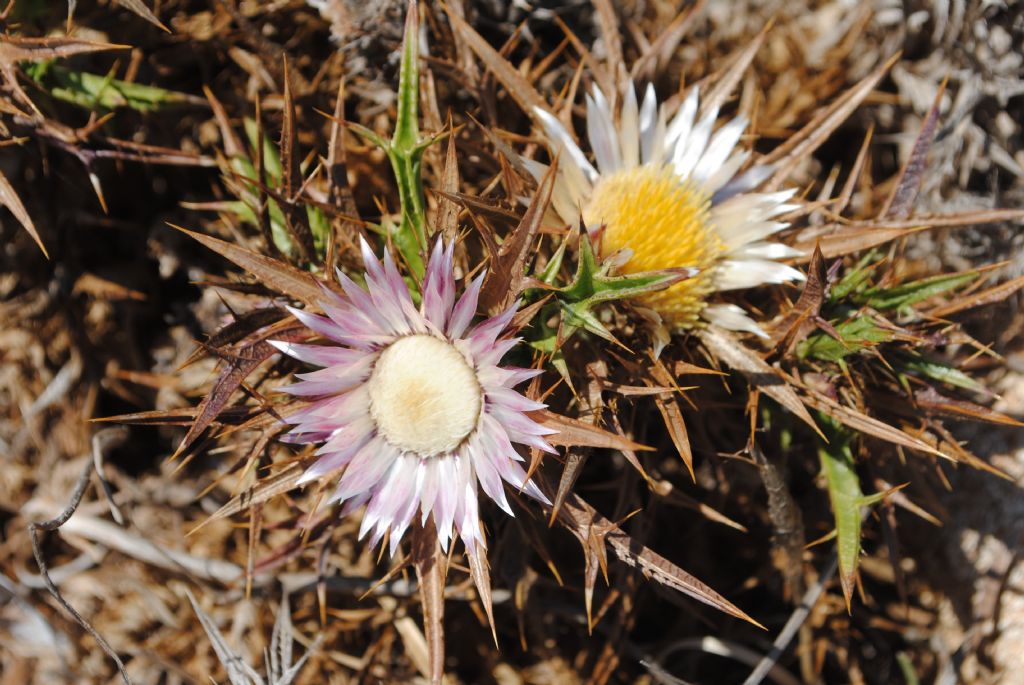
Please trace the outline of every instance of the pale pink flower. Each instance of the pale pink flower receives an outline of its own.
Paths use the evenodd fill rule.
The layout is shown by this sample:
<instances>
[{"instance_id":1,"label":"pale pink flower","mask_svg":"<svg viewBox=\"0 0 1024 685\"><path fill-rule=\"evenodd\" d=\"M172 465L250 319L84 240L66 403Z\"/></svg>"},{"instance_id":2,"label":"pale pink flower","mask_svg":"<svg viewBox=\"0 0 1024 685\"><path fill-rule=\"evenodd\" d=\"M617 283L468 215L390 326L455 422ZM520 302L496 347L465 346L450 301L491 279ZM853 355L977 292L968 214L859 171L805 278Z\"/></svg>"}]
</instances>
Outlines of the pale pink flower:
<instances>
[{"instance_id":1,"label":"pale pink flower","mask_svg":"<svg viewBox=\"0 0 1024 685\"><path fill-rule=\"evenodd\" d=\"M527 476L513 443L554 452L543 436L555 432L536 423L528 413L545 407L512 389L541 371L499 366L500 359L520 341L505 334L518 305L473 326L483 275L476 278L456 302L452 244L445 247L439 239L429 259L418 309L389 253L379 262L364 240L362 246L367 288L363 289L341 271L338 275L345 297L324 287L323 316L296 309L290 311L305 325L336 345L315 345L274 342L282 352L323 369L297 375L302 381L283 389L292 395L316 399L287 419L295 425L286 438L297 443L321 443L317 460L303 476L303 483L341 473L332 500L345 503L344 513L366 504L359 538L369 534L372 547L388 532L392 555L409 525L433 515L440 542L445 549L456 531L469 551L483 544L478 511L478 487L511 516L503 483L549 505L548 499Z\"/></svg>"}]
</instances>

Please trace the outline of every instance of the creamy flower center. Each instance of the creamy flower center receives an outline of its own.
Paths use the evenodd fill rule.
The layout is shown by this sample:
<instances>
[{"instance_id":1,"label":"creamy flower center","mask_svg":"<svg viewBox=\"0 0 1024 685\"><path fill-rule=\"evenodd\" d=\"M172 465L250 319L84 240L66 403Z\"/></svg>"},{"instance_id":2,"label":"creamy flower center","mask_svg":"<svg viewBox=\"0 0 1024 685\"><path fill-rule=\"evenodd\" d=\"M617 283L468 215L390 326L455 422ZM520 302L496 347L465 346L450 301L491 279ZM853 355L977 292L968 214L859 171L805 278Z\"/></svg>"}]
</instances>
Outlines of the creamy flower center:
<instances>
[{"instance_id":1,"label":"creamy flower center","mask_svg":"<svg viewBox=\"0 0 1024 685\"><path fill-rule=\"evenodd\" d=\"M462 354L446 341L429 335L413 335L398 339L381 353L368 382L371 415L381 435L394 447L423 456L435 456L454 450L475 428L482 408L482 391L475 373Z\"/></svg>"},{"instance_id":2,"label":"creamy flower center","mask_svg":"<svg viewBox=\"0 0 1024 685\"><path fill-rule=\"evenodd\" d=\"M606 256L626 247L634 254L621 271L631 273L680 267L697 267L702 269L701 274L664 290L640 296L637 300L659 313L668 324L682 328L692 326L705 303L705 298L714 289L710 268L724 252L724 246L710 222L710 197L697 185L679 178L670 166L647 164L603 176L594 188L589 202L583 212L583 218L589 227L605 226L600 250Z\"/></svg>"}]
</instances>

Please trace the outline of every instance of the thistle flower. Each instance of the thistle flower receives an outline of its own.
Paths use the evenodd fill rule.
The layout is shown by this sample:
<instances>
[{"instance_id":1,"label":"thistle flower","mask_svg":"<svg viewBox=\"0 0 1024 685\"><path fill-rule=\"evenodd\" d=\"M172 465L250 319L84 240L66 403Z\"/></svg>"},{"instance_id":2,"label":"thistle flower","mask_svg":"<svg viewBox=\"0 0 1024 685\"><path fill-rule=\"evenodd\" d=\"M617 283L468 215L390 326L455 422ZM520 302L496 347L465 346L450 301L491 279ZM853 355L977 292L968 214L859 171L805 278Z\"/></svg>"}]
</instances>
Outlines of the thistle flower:
<instances>
[{"instance_id":1,"label":"thistle flower","mask_svg":"<svg viewBox=\"0 0 1024 685\"><path fill-rule=\"evenodd\" d=\"M332 500L345 502L344 514L366 504L359 538L371 532L371 546L389 532L391 554L417 515L423 524L433 514L440 542L445 549L456 530L468 549L484 544L478 516L478 486L511 516L502 481L547 504L547 498L527 476L512 442L553 452L543 437L554 432L536 423L525 413L545 407L512 389L541 371L498 366L501 359L519 340L504 336L518 305L471 328L483 276L477 277L456 303L452 243L445 247L439 239L431 255L423 282L421 306L417 309L391 256L386 252L382 264L363 240L362 252L366 270L366 290L338 271L344 297L324 287L323 316L295 309L290 311L308 328L338 345L273 343L286 354L324 369L298 375L301 381L285 388L289 394L317 399L287 420L295 425L287 437L297 443L321 443L316 460L301 479L307 482L342 471Z\"/></svg>"},{"instance_id":2,"label":"thistle flower","mask_svg":"<svg viewBox=\"0 0 1024 685\"><path fill-rule=\"evenodd\" d=\"M798 254L788 246L764 240L787 226L775 218L796 208L787 202L796 191L753 192L770 175L771 167L754 166L739 174L751 153L735 149L748 121L739 115L712 133L719 110L715 106L697 119L698 90L694 87L670 123L650 85L639 107L632 83L626 89L617 127L613 122L614 112L603 92L595 87L587 98L587 134L597 164L593 166L560 121L542 109L535 110L551 147L560 156L552 202L559 219L571 224L582 222L598 237L602 256L610 256L621 250L625 274L679 267L700 267L701 274L664 290L639 296L638 301L658 314L663 323L673 330L692 328L701 318L728 329L748 331L763 336L763 330L737 305L707 302L713 293L804 279L800 271L775 261ZM530 169L539 179L547 167L533 162Z\"/></svg>"}]
</instances>

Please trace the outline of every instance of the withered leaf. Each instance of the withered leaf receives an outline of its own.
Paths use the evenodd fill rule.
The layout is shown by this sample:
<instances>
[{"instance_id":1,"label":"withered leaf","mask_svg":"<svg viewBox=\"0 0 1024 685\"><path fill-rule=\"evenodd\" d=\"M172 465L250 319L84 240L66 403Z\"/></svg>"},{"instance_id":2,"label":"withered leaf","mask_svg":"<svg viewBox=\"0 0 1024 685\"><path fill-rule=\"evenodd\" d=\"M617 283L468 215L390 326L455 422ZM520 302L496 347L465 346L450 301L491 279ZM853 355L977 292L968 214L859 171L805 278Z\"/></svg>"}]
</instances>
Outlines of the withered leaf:
<instances>
[{"instance_id":1,"label":"withered leaf","mask_svg":"<svg viewBox=\"0 0 1024 685\"><path fill-rule=\"evenodd\" d=\"M570 493L587 460L587 453L576 450L567 451L564 467L553 500L550 522L553 524L566 498Z\"/></svg>"},{"instance_id":2,"label":"withered leaf","mask_svg":"<svg viewBox=\"0 0 1024 685\"><path fill-rule=\"evenodd\" d=\"M914 143L910 155L900 172L898 181L892 193L881 210L880 215L886 218L905 218L911 215L920 187L926 167L927 154L933 142L937 128L939 111L948 80L948 75L938 89L934 102L926 115L920 131Z\"/></svg>"},{"instance_id":3,"label":"withered leaf","mask_svg":"<svg viewBox=\"0 0 1024 685\"><path fill-rule=\"evenodd\" d=\"M299 160L296 148L297 140L294 98L292 89L289 64L285 56L283 67L284 79L283 100L283 119L281 133L279 142L282 191L286 199L293 200L300 186Z\"/></svg>"},{"instance_id":4,"label":"withered leaf","mask_svg":"<svg viewBox=\"0 0 1024 685\"><path fill-rule=\"evenodd\" d=\"M567 500L559 516L559 521L581 540L594 540L606 542L623 562L639 569L658 582L728 614L749 622L759 627L764 627L707 585L681 568L635 540L604 517L577 495L572 495Z\"/></svg>"},{"instance_id":5,"label":"withered leaf","mask_svg":"<svg viewBox=\"0 0 1024 685\"><path fill-rule=\"evenodd\" d=\"M695 511L711 521L745 533L749 531L746 527L710 506L680 491L668 480L652 481L652 490L671 504Z\"/></svg>"},{"instance_id":6,"label":"withered leaf","mask_svg":"<svg viewBox=\"0 0 1024 685\"><path fill-rule=\"evenodd\" d=\"M359 217L355 201L348 179L348 167L345 143L344 107L345 99L345 79L339 80L338 92L336 96L334 113L331 119L331 128L327 163L328 171L328 189L327 194L330 201L341 213L350 217Z\"/></svg>"},{"instance_id":7,"label":"withered leaf","mask_svg":"<svg viewBox=\"0 0 1024 685\"><path fill-rule=\"evenodd\" d=\"M531 418L541 425L559 431L544 438L551 444L557 446L566 446L591 447L620 450L624 449L635 451L652 451L652 448L634 442L624 437L579 420L559 415L546 410L530 413Z\"/></svg>"},{"instance_id":8,"label":"withered leaf","mask_svg":"<svg viewBox=\"0 0 1024 685\"><path fill-rule=\"evenodd\" d=\"M755 38L732 58L730 64L720 73L712 76L708 80L715 84L707 93L702 100L701 107L702 112L706 112L722 105L734 90L755 56L762 46L768 34L771 23L770 21Z\"/></svg>"},{"instance_id":9,"label":"withered leaf","mask_svg":"<svg viewBox=\"0 0 1024 685\"><path fill-rule=\"evenodd\" d=\"M653 80L654 73L659 65L669 61L674 54L679 44L702 13L707 0L698 0L684 11L679 13L650 46L643 49L643 53L633 64L630 71L630 76L634 81L647 80Z\"/></svg>"},{"instance_id":10,"label":"withered leaf","mask_svg":"<svg viewBox=\"0 0 1024 685\"><path fill-rule=\"evenodd\" d=\"M821 307L825 300L827 279L823 256L820 248L816 246L808 268L807 280L797 301L783 319L773 328L772 339L775 355L788 356L796 345L804 339L817 325L815 320L819 316Z\"/></svg>"},{"instance_id":11,"label":"withered leaf","mask_svg":"<svg viewBox=\"0 0 1024 685\"><path fill-rule=\"evenodd\" d=\"M987 223L1018 221L1024 219L1024 209L980 209L971 211L940 214L920 214L908 219L891 219L843 224L836 223L823 226L823 230L832 232L813 239L819 244L825 258L830 258L842 256L853 252L862 251L928 228L965 227ZM815 245L810 241L798 241L792 247L803 250L804 255L795 259L804 262L809 261Z\"/></svg>"},{"instance_id":12,"label":"withered leaf","mask_svg":"<svg viewBox=\"0 0 1024 685\"><path fill-rule=\"evenodd\" d=\"M613 70L622 68L624 63L621 31L615 5L609 0L594 0L593 4L597 11L597 18L606 52L606 64Z\"/></svg>"},{"instance_id":13,"label":"withered leaf","mask_svg":"<svg viewBox=\"0 0 1024 685\"><path fill-rule=\"evenodd\" d=\"M245 510L251 506L264 503L277 496L292 490L296 487L305 469L305 464L296 463L290 465L281 471L269 477L263 479L251 488L237 495L197 526L191 530L189 534L194 533L211 523L234 515Z\"/></svg>"},{"instance_id":14,"label":"withered leaf","mask_svg":"<svg viewBox=\"0 0 1024 685\"><path fill-rule=\"evenodd\" d=\"M830 259L865 250L905 237L911 234L932 227L922 220L915 225L897 227L877 225L856 225L848 227L840 227L834 233L823 235L815 239L814 245L797 242L792 246L804 252L802 256L794 258L798 262L808 262L813 256L815 250L820 250L824 258Z\"/></svg>"},{"instance_id":15,"label":"withered leaf","mask_svg":"<svg viewBox=\"0 0 1024 685\"><path fill-rule=\"evenodd\" d=\"M203 398L198 406L195 420L175 452L175 457L184 452L207 427L216 419L231 397L247 376L267 359L278 352L276 348L265 341L270 337L285 341L295 341L307 338L310 334L304 327L293 325L275 327L263 332L258 340L246 345L230 360L215 382L211 390Z\"/></svg>"},{"instance_id":16,"label":"withered leaf","mask_svg":"<svg viewBox=\"0 0 1024 685\"><path fill-rule=\"evenodd\" d=\"M521 219L517 214L497 204L475 196L455 191L449 191L445 189L431 189L431 192L446 201L453 204L459 204L466 208L493 219L509 223L518 223Z\"/></svg>"},{"instance_id":17,"label":"withered leaf","mask_svg":"<svg viewBox=\"0 0 1024 685\"><path fill-rule=\"evenodd\" d=\"M487 616L493 639L497 645L496 629L494 621L490 573L486 555L486 550L479 546L466 550L466 556L469 563L470 573L476 587L482 605Z\"/></svg>"},{"instance_id":18,"label":"withered leaf","mask_svg":"<svg viewBox=\"0 0 1024 685\"><path fill-rule=\"evenodd\" d=\"M443 198L438 203L436 229L446 240L451 241L455 239L458 229L458 218L460 210L455 202L447 198ZM448 140L441 182L441 189L447 193L458 193L460 185L458 161L455 140L455 136L450 136Z\"/></svg>"},{"instance_id":19,"label":"withered leaf","mask_svg":"<svg viewBox=\"0 0 1024 685\"><path fill-rule=\"evenodd\" d=\"M8 36L0 36L0 64L7 66L26 61L30 62L67 57L75 55L110 50L131 49L130 45L111 44L66 37L55 36L44 38L31 38Z\"/></svg>"},{"instance_id":20,"label":"withered leaf","mask_svg":"<svg viewBox=\"0 0 1024 685\"><path fill-rule=\"evenodd\" d=\"M480 303L483 308L492 312L505 309L514 301L522 289L525 276L526 263L530 255L530 248L536 236L550 200L555 178L555 165L551 165L546 173L519 224L503 242L495 255L491 258L490 267L480 292Z\"/></svg>"},{"instance_id":21,"label":"withered leaf","mask_svg":"<svg viewBox=\"0 0 1024 685\"><path fill-rule=\"evenodd\" d=\"M194 362L205 354L205 350L209 347L218 348L228 344L236 342L253 333L260 328L275 323L283 318L286 314L285 310L278 307L263 307L237 315L234 320L210 336L205 345L197 348L181 366L185 367Z\"/></svg>"},{"instance_id":22,"label":"withered leaf","mask_svg":"<svg viewBox=\"0 0 1024 685\"><path fill-rule=\"evenodd\" d=\"M548 109L546 104L533 86L500 54L462 18L456 12L448 11L447 16L457 36L463 40L493 73L499 82L505 87L523 110L532 117L534 108Z\"/></svg>"},{"instance_id":23,"label":"withered leaf","mask_svg":"<svg viewBox=\"0 0 1024 685\"><path fill-rule=\"evenodd\" d=\"M941 318L973 308L1001 301L1024 287L1024 275L993 287L965 297L958 297L953 301L927 311L927 316Z\"/></svg>"},{"instance_id":24,"label":"withered leaf","mask_svg":"<svg viewBox=\"0 0 1024 685\"><path fill-rule=\"evenodd\" d=\"M752 386L765 393L803 421L821 436L820 430L810 415L797 393L780 375L775 369L764 361L757 353L743 345L735 337L715 326L710 326L697 334L712 354L727 365L745 376Z\"/></svg>"},{"instance_id":25,"label":"withered leaf","mask_svg":"<svg viewBox=\"0 0 1024 685\"><path fill-rule=\"evenodd\" d=\"M969 401L951 398L941 394L933 387L929 387L914 393L914 401L919 407L952 417L1018 427L1024 426L1021 422L1001 413L984 406Z\"/></svg>"},{"instance_id":26,"label":"withered leaf","mask_svg":"<svg viewBox=\"0 0 1024 685\"><path fill-rule=\"evenodd\" d=\"M871 142L874 134L874 123L872 123L866 133L860 149L846 181L833 206L833 211L838 215L843 213L849 205L857 185L860 181L867 160Z\"/></svg>"},{"instance_id":27,"label":"withered leaf","mask_svg":"<svg viewBox=\"0 0 1024 685\"><path fill-rule=\"evenodd\" d=\"M118 4L124 7L155 26L168 33L171 32L141 0L116 0Z\"/></svg>"},{"instance_id":28,"label":"withered leaf","mask_svg":"<svg viewBox=\"0 0 1024 685\"><path fill-rule=\"evenodd\" d=\"M466 115L475 123L478 128L493 145L500 154L522 178L526 183L530 184L534 183L533 177L523 161L520 155L491 128L481 123L470 114Z\"/></svg>"},{"instance_id":29,"label":"withered leaf","mask_svg":"<svg viewBox=\"0 0 1024 685\"><path fill-rule=\"evenodd\" d=\"M778 163L777 170L768 183L766 189L771 190L776 188L790 173L794 165L818 148L842 122L846 120L882 79L899 57L897 53L870 73L831 104L824 109L799 131L761 160L764 165Z\"/></svg>"},{"instance_id":30,"label":"withered leaf","mask_svg":"<svg viewBox=\"0 0 1024 685\"><path fill-rule=\"evenodd\" d=\"M811 389L805 389L809 391L803 398L804 402L809 406L831 417L848 427L858 431L906 448L951 460L956 462L954 458L936 449L919 439L914 437L903 431L839 403Z\"/></svg>"},{"instance_id":31,"label":"withered leaf","mask_svg":"<svg viewBox=\"0 0 1024 685\"><path fill-rule=\"evenodd\" d=\"M212 110L220 132L224 155L231 159L245 155L244 149L238 137L231 126L227 111L208 86L204 86L203 91Z\"/></svg>"},{"instance_id":32,"label":"withered leaf","mask_svg":"<svg viewBox=\"0 0 1024 685\"><path fill-rule=\"evenodd\" d=\"M283 65L284 97L284 114L279 145L281 171L281 191L284 201L278 204L285 218L285 225L294 243L298 247L304 262L312 261L315 251L313 237L304 208L299 207L295 202L300 192L301 185L295 116L291 71L286 57Z\"/></svg>"},{"instance_id":33,"label":"withered leaf","mask_svg":"<svg viewBox=\"0 0 1024 685\"><path fill-rule=\"evenodd\" d=\"M193 422L197 412L195 407L187 407L168 410L155 410L110 416L92 419L96 422L109 423L117 423L137 425L152 425L185 426L189 425Z\"/></svg>"},{"instance_id":34,"label":"withered leaf","mask_svg":"<svg viewBox=\"0 0 1024 685\"><path fill-rule=\"evenodd\" d=\"M20 198L16 193L5 175L0 170L0 203L8 208L21 225L22 225L35 241L45 256L49 258L47 251L30 216L24 206Z\"/></svg>"},{"instance_id":35,"label":"withered leaf","mask_svg":"<svg viewBox=\"0 0 1024 685\"><path fill-rule=\"evenodd\" d=\"M170 224L174 228L188 235L247 271L261 282L270 287L303 302L309 307L319 309L319 303L324 296L320 281L308 273L282 262L227 242Z\"/></svg>"},{"instance_id":36,"label":"withered leaf","mask_svg":"<svg viewBox=\"0 0 1024 685\"><path fill-rule=\"evenodd\" d=\"M656 396L655 401L673 443L691 475L691 479L695 481L695 474L693 466L693 458L682 410L674 393L666 392ZM660 360L656 360L651 367L651 375L654 379L644 379L651 386L655 382L667 387L674 386L675 382L671 375Z\"/></svg>"},{"instance_id":37,"label":"withered leaf","mask_svg":"<svg viewBox=\"0 0 1024 685\"><path fill-rule=\"evenodd\" d=\"M426 526L414 528L412 539L411 561L415 569L419 583L425 632L427 643L430 679L432 685L442 685L444 662L444 629L443 625L446 558L442 552L432 518L429 518Z\"/></svg>"}]
</instances>

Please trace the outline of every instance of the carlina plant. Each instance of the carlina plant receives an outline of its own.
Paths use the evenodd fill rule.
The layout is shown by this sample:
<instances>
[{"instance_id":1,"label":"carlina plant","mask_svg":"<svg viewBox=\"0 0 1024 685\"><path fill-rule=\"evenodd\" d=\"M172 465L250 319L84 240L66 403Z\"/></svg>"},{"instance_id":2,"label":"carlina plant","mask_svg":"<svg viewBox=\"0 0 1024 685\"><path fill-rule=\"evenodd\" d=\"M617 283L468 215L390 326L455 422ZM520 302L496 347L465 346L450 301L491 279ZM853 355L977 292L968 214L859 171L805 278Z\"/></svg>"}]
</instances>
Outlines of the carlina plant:
<instances>
[{"instance_id":1,"label":"carlina plant","mask_svg":"<svg viewBox=\"0 0 1024 685\"><path fill-rule=\"evenodd\" d=\"M584 542L588 569L586 601L589 616L597 568L605 566L605 544L629 564L646 570L655 580L741 619L754 621L711 588L629 536L566 488L553 489L545 478L544 455L558 455L555 446L640 451L648 449L616 431L548 411L542 400L545 356L533 340L516 336L552 312L546 306L553 293L566 325L601 334L604 326L592 316L602 305L658 291L698 273L685 267L616 276L597 264L584 235L575 279L563 285L529 278L526 268L533 261L532 245L550 201L554 175L547 174L518 225L501 242L484 235L490 262L470 267L459 255L457 240L444 240L425 219L422 173L422 154L443 135L421 138L417 113L419 94L416 2L409 2L403 45L395 133L389 142L366 128L349 126L387 152L401 203L401 221L369 228L382 239L377 246L358 236L362 268L336 268L336 282L324 262L331 249L282 249L304 239L289 216L300 216L307 184L298 177L291 101L286 90L281 156L275 154L258 127L250 136L255 163L241 150L217 101L210 99L232 151L222 167L226 180L248 198L246 205L208 205L261 229L269 255L194 232L185 232L246 270L277 297L301 306L273 306L242 313L202 347L224 361L224 367L196 409L176 455L191 458L208 428L226 427L226 434L254 430L261 434L242 468L252 487L221 508L207 523L248 509L257 535L262 505L278 495L305 486L313 505L307 521L322 520L321 506L341 518L364 508L359 534L375 546L385 539L397 572L411 564L419 577L432 682L441 682L443 667L443 594L456 538L461 540L477 593L496 640L485 538L479 504L491 500L512 516L523 493ZM299 374L298 383L281 385L241 416L229 403L250 376L263 367L262 379L287 377L288 357L323 368ZM256 477L264 449L272 439L304 446L290 464L262 481ZM332 230L351 226L353 217L311 202L306 205L331 216ZM343 125L340 101L332 121L336 140ZM548 266L552 274L561 267L568 243ZM456 273L477 275L458 293ZM297 535L329 535L329 529L313 526ZM532 363L521 367L503 363L505 356ZM168 414L119 418L152 421ZM265 230L280 221L285 231Z\"/></svg>"},{"instance_id":2,"label":"carlina plant","mask_svg":"<svg viewBox=\"0 0 1024 685\"><path fill-rule=\"evenodd\" d=\"M298 162L293 96L286 69L281 145L268 144L259 115L247 125L248 147L238 142L219 103L209 96L224 140L221 173L238 200L209 206L261 233L262 250L189 233L248 272L273 304L238 313L202 347L223 365L196 409L120 418L190 424L176 456L192 457L205 442L255 432L239 468L245 489L209 519L249 512L251 548L259 537L263 507L285 492L303 507L293 546L330 545L332 526L363 509L357 537L390 552L390 576L412 566L418 578L433 683L442 679L444 595L459 539L483 614L497 640L482 507L494 502L516 520L557 580L562 581L532 522L538 512L577 536L584 552L583 591L590 631L613 609L616 591L594 612L597 576L608 576L607 550L657 582L759 626L722 596L630 535L582 498L574 487L594 449L620 455L657 497L672 487L644 464L647 441L675 449L693 482L700 467L688 427L699 421L703 452L750 457L769 491L771 523L787 560L782 570L795 603L805 586L805 532L784 478L780 455L820 470L821 498L831 508L841 585L847 608L853 610L865 506L899 506L919 512L898 466L904 451L987 468L955 440L942 422L949 415L1007 424L1015 422L982 406L986 389L941 348L966 339L944 317L1008 296L1019 284L982 289L983 270L905 280L895 265L899 240L932 223L956 226L1021 216L1008 211L919 218L912 211L939 112L933 109L907 163L873 217L845 217L868 162L869 136L838 195L811 199L788 179L883 79L893 59L877 67L773 151L757 154L748 113L720 116L768 34L762 33L703 83L659 101L654 84L636 88L649 56L626 68L611 2L596 0L607 59L584 59L586 144L576 138L572 124L577 81L552 105L521 68L493 48L454 10L447 14L452 33L478 57L531 124L534 144L518 152L498 126L478 125L493 146L504 197L525 207L460 193L455 133L421 134L419 105L437 94L421 88L417 4L408 3L392 137L343 121L342 92L335 104L324 194L310 195L315 173ZM392 171L400 217L373 225L355 216L340 141L347 127L383 150ZM449 135L436 201L448 209L443 227L433 221L424 188L425 158ZM249 575L274 565L285 551L260 560L250 548ZM700 515L738 530L743 526L701 503ZM458 234L460 211L468 214L476 233ZM750 423L725 412L739 403Z\"/></svg>"},{"instance_id":3,"label":"carlina plant","mask_svg":"<svg viewBox=\"0 0 1024 685\"><path fill-rule=\"evenodd\" d=\"M1020 428L1019 398L996 396L1024 318L1011 316L1003 332L972 311L1018 294L1024 279L975 252L945 261L958 227L1024 220L1022 209L922 213L937 201L928 150L963 160L960 189L942 203L982 188L1021 190L1001 169L1015 171L1014 102L1005 100L1021 56L1008 39L1020 14L988 2L953 15L934 2L893 28L898 3L827 2L785 6L759 36L737 34L770 3L646 2L523 3L395 2L191 0L187 2L10 0L0 7L0 202L21 225L4 247L2 400L4 568L0 576L0 681L111 680L96 647L112 658L126 680L217 679L237 685L383 681L661 682L694 681L743 681L816 682L924 682L945 664L942 602L957 600L953 568L933 564L936 544L969 547L973 540L917 534L1018 495L957 425L968 421ZM91 431L95 410L161 408L116 418L165 428L165 435L125 444L129 430ZM982 506L943 494L968 467L984 470ZM986 68L950 68L954 94L935 78L957 55ZM204 228L175 235L158 224L183 214ZM53 506L69 470L81 473L67 508ZM991 647L987 637L959 644L963 664ZM919 132L904 130L906 97L925 116ZM687 566L767 626L760 625L673 562ZM168 465L154 452L168 434L180 438ZM916 56L889 76L901 40ZM1007 611L969 633L1006 628ZM942 227L943 250L931 250L929 228ZM24 574L30 546L42 576ZM1008 431L980 442L995 453ZM54 258L44 264L29 237ZM935 85L933 107L919 96Z\"/></svg>"}]
</instances>

